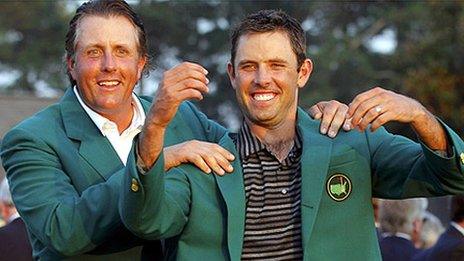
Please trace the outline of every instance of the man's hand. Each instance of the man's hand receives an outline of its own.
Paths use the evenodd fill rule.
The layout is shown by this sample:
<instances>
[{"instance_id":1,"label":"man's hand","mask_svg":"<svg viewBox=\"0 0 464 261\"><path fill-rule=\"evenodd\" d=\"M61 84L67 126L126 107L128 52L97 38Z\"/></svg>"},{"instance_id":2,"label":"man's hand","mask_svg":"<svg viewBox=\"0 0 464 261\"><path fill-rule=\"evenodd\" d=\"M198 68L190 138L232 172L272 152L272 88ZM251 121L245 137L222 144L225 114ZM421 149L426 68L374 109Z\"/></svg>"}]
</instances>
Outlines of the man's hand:
<instances>
[{"instance_id":1,"label":"man's hand","mask_svg":"<svg viewBox=\"0 0 464 261\"><path fill-rule=\"evenodd\" d=\"M351 130L351 119L346 119L346 114L348 110L348 106L335 100L329 101L323 101L316 104L311 107L308 111L309 115L315 119L321 119L320 130L321 134L326 134L333 139L337 134L339 130L342 126L345 131Z\"/></svg>"},{"instance_id":2,"label":"man's hand","mask_svg":"<svg viewBox=\"0 0 464 261\"><path fill-rule=\"evenodd\" d=\"M232 172L233 168L229 161L233 161L235 159L234 155L229 152L217 144L194 140L192 140L164 148L165 169L166 171L183 163L192 163L206 173L211 173L212 169L217 175L223 175L227 172Z\"/></svg>"},{"instance_id":3,"label":"man's hand","mask_svg":"<svg viewBox=\"0 0 464 261\"><path fill-rule=\"evenodd\" d=\"M198 64L187 62L185 62L164 73L164 74L151 109L147 118L149 120L145 123L152 125L156 125L162 127L166 127L172 119L177 111L178 107L183 101L191 99L202 100L203 98L203 93L207 93L209 90L207 86L209 82L206 76L209 72Z\"/></svg>"},{"instance_id":4,"label":"man's hand","mask_svg":"<svg viewBox=\"0 0 464 261\"><path fill-rule=\"evenodd\" d=\"M208 89L207 85L209 81L206 76L208 72L200 65L188 62L185 62L164 73L163 78L159 86L157 94L146 118L144 126L140 136L138 150L141 159L146 168L150 169L158 157L163 147L164 135L166 128L175 115L181 102L190 99L194 99L199 100L203 99L203 93L207 93Z\"/></svg>"},{"instance_id":5,"label":"man's hand","mask_svg":"<svg viewBox=\"0 0 464 261\"><path fill-rule=\"evenodd\" d=\"M350 105L346 118L351 118L353 127L357 127L359 130L364 131L370 123L370 131L374 131L386 123L392 121L396 121L410 124L423 142L432 149L445 151L447 147L447 139L443 128L433 115L421 104L417 101L411 98L390 91L377 87L357 95Z\"/></svg>"}]
</instances>

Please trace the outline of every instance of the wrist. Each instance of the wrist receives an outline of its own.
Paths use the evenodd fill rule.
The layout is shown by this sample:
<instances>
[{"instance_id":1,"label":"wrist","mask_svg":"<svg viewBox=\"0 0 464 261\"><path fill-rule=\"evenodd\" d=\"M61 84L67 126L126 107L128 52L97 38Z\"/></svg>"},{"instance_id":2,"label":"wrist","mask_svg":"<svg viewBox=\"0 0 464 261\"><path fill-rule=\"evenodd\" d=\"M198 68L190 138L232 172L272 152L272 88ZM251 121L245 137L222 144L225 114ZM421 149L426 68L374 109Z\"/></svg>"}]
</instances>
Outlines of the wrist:
<instances>
[{"instance_id":1,"label":"wrist","mask_svg":"<svg viewBox=\"0 0 464 261\"><path fill-rule=\"evenodd\" d=\"M142 162L145 167L149 169L151 168L161 152L163 148L163 137L164 139L165 128L144 128L144 129L140 135L137 146L137 153Z\"/></svg>"},{"instance_id":2,"label":"wrist","mask_svg":"<svg viewBox=\"0 0 464 261\"><path fill-rule=\"evenodd\" d=\"M430 122L435 120L435 118L422 104L418 103L418 107L415 111L414 116L411 122L412 126L415 128L420 128L420 127L428 125Z\"/></svg>"}]
</instances>

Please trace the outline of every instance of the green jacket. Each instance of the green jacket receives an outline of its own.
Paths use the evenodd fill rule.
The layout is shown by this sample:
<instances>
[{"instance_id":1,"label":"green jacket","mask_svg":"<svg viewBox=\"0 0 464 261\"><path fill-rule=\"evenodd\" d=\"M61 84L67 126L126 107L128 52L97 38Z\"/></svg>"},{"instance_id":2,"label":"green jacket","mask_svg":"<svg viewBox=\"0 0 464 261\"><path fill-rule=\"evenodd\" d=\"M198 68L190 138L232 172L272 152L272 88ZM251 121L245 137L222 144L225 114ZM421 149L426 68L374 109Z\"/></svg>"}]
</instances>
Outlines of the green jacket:
<instances>
[{"instance_id":1,"label":"green jacket","mask_svg":"<svg viewBox=\"0 0 464 261\"><path fill-rule=\"evenodd\" d=\"M124 172L124 166L109 142L101 133L77 101L72 89L68 89L60 102L49 107L26 120L14 128L4 137L1 152L2 161L10 183L13 199L20 214L26 223L33 248L33 254L36 259L47 260L55 260L62 259L66 256L79 256L84 253L99 254L117 253L103 258L107 260L134 260L135 251L123 252L138 245L148 244L127 231L121 222L117 205ZM169 145L192 139L208 140L216 143L226 130L208 119L188 102L180 106L179 111L169 127L165 144ZM148 110L151 102L141 99L144 109Z\"/></svg>"},{"instance_id":2,"label":"green jacket","mask_svg":"<svg viewBox=\"0 0 464 261\"><path fill-rule=\"evenodd\" d=\"M381 260L374 224L371 200L372 196L384 198L399 198L464 193L463 162L457 157L464 149L464 143L452 130L445 126L453 147L454 155L450 158L442 158L423 145L415 143L403 137L390 134L382 128L375 132L342 132L334 140L319 134L319 122L311 119L300 109L298 117L298 128L303 139L301 200L302 236L305 260ZM240 260L244 230L245 208L245 197L242 170L233 141L226 134L219 142L223 147L235 153L237 160L233 161L234 173L225 176L205 175L192 165L186 165L173 169L165 175L159 175L161 163L144 175L138 174L133 155L129 159L125 184L122 188L120 211L124 224L138 236L150 239L166 238L167 258L173 260ZM130 188L132 181L142 184L141 189L135 192ZM337 200L348 195L345 200L335 201L329 194L338 195ZM331 180L336 174L343 174L343 182L338 182L339 176Z\"/></svg>"}]
</instances>

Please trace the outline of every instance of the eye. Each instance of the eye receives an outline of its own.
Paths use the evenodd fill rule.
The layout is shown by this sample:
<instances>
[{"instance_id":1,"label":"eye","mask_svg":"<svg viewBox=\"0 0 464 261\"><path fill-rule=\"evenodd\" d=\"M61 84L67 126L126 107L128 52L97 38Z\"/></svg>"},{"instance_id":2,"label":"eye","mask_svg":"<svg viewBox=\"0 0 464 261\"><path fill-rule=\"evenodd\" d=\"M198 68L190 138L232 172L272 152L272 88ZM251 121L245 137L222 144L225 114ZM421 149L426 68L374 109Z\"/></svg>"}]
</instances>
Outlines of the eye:
<instances>
[{"instance_id":1,"label":"eye","mask_svg":"<svg viewBox=\"0 0 464 261\"><path fill-rule=\"evenodd\" d=\"M123 48L117 48L116 51L116 55L120 57L125 56L126 56L130 53L129 52L127 49Z\"/></svg>"},{"instance_id":2,"label":"eye","mask_svg":"<svg viewBox=\"0 0 464 261\"><path fill-rule=\"evenodd\" d=\"M86 54L90 57L95 58L95 57L99 57L101 55L101 51L98 49L95 48L87 50Z\"/></svg>"},{"instance_id":3,"label":"eye","mask_svg":"<svg viewBox=\"0 0 464 261\"><path fill-rule=\"evenodd\" d=\"M285 64L281 63L272 63L271 66L272 69L275 70L280 70L285 68L286 67Z\"/></svg>"},{"instance_id":4,"label":"eye","mask_svg":"<svg viewBox=\"0 0 464 261\"><path fill-rule=\"evenodd\" d=\"M252 71L256 70L256 66L255 64L247 63L248 64L244 64L240 66L240 69L246 71Z\"/></svg>"}]
</instances>

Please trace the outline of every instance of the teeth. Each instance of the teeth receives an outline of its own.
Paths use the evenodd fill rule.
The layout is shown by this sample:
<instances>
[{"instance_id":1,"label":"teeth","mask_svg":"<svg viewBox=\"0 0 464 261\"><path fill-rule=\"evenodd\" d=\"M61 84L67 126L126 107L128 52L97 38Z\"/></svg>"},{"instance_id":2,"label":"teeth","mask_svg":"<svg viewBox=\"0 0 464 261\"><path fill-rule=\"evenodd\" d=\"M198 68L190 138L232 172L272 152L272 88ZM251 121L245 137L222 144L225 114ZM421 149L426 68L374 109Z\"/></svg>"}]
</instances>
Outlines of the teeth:
<instances>
[{"instance_id":1,"label":"teeth","mask_svg":"<svg viewBox=\"0 0 464 261\"><path fill-rule=\"evenodd\" d=\"M101 86L114 86L120 83L118 82L120 81L105 81L97 83Z\"/></svg>"},{"instance_id":2,"label":"teeth","mask_svg":"<svg viewBox=\"0 0 464 261\"><path fill-rule=\"evenodd\" d=\"M252 97L256 100L259 101L268 101L274 98L275 96L275 94L273 93L265 93L261 94L256 94Z\"/></svg>"}]
</instances>

